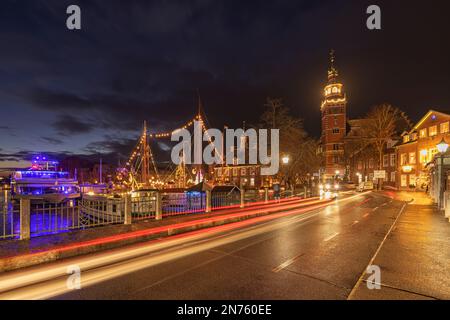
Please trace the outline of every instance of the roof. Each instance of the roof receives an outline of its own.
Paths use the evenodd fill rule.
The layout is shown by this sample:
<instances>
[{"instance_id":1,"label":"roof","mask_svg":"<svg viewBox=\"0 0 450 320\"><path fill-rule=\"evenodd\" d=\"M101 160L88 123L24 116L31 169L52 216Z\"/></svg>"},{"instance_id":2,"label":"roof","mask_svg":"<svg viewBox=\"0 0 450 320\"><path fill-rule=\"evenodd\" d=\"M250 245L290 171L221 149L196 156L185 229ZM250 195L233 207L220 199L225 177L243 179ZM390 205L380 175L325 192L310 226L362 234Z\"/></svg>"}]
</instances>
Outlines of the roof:
<instances>
[{"instance_id":1,"label":"roof","mask_svg":"<svg viewBox=\"0 0 450 320\"><path fill-rule=\"evenodd\" d=\"M438 111L431 109L414 127L412 131L411 129L411 132L418 129L424 121L425 122L431 115L436 114L437 114L450 117L450 114Z\"/></svg>"},{"instance_id":2,"label":"roof","mask_svg":"<svg viewBox=\"0 0 450 320\"><path fill-rule=\"evenodd\" d=\"M212 192L240 192L240 190L237 186L233 185L224 185L220 186L215 186L212 190Z\"/></svg>"},{"instance_id":3,"label":"roof","mask_svg":"<svg viewBox=\"0 0 450 320\"><path fill-rule=\"evenodd\" d=\"M212 186L203 181L198 184L191 187L186 190L188 192L202 192L212 190Z\"/></svg>"}]
</instances>

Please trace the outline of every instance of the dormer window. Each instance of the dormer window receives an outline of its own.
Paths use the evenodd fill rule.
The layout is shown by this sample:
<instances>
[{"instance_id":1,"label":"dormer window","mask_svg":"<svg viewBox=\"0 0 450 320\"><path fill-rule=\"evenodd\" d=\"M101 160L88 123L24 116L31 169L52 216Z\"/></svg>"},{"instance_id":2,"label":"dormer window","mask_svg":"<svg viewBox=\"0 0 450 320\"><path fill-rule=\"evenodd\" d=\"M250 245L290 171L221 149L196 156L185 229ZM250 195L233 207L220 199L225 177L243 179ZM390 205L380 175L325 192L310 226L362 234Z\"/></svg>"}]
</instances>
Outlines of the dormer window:
<instances>
[{"instance_id":1,"label":"dormer window","mask_svg":"<svg viewBox=\"0 0 450 320\"><path fill-rule=\"evenodd\" d=\"M339 91L340 90L336 87L333 87L332 92L334 93L338 93Z\"/></svg>"},{"instance_id":2,"label":"dormer window","mask_svg":"<svg viewBox=\"0 0 450 320\"><path fill-rule=\"evenodd\" d=\"M409 135L405 135L403 138L403 143L408 143L410 140L410 136Z\"/></svg>"}]
</instances>

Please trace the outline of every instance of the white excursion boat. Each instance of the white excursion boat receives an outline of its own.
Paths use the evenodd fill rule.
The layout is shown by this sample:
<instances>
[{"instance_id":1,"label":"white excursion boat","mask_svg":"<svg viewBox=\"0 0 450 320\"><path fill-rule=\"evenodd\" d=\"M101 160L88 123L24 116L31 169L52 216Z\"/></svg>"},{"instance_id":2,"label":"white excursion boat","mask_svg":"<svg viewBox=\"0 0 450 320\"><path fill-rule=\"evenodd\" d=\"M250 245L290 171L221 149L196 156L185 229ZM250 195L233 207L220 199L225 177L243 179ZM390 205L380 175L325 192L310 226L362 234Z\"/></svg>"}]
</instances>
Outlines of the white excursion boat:
<instances>
[{"instance_id":1,"label":"white excursion boat","mask_svg":"<svg viewBox=\"0 0 450 320\"><path fill-rule=\"evenodd\" d=\"M11 181L12 189L12 195L13 199L26 198L44 200L50 202L59 202L80 197L80 189L77 180L70 177L68 172L61 171L57 171L58 163L57 161L50 161L44 156L36 156L32 161L32 167L28 169L15 171Z\"/></svg>"}]
</instances>

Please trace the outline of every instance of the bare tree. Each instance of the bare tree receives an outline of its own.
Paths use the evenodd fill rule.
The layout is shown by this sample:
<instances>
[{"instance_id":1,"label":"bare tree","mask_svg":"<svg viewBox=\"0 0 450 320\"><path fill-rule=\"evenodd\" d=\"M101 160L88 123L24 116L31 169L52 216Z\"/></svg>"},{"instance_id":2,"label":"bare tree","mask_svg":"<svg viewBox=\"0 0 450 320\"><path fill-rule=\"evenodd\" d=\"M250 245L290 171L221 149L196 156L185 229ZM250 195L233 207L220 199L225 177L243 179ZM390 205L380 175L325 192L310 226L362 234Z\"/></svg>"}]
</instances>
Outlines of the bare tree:
<instances>
[{"instance_id":1,"label":"bare tree","mask_svg":"<svg viewBox=\"0 0 450 320\"><path fill-rule=\"evenodd\" d=\"M289 156L290 160L288 165L281 167L281 174L288 185L292 186L298 183L304 183L307 175L317 171L320 167L322 158L317 152L318 148L318 141L308 137L303 127L303 121L291 115L289 109L285 107L281 99L266 98L265 110L260 119L259 128L280 129L280 154Z\"/></svg>"},{"instance_id":2,"label":"bare tree","mask_svg":"<svg viewBox=\"0 0 450 320\"><path fill-rule=\"evenodd\" d=\"M378 157L378 168L382 170L384 151L388 142L396 136L397 132L410 127L410 122L405 113L389 104L383 104L374 107L368 114L367 117L368 121L366 121L363 130L363 135L368 144L372 145L374 148ZM381 186L382 180L380 184Z\"/></svg>"}]
</instances>

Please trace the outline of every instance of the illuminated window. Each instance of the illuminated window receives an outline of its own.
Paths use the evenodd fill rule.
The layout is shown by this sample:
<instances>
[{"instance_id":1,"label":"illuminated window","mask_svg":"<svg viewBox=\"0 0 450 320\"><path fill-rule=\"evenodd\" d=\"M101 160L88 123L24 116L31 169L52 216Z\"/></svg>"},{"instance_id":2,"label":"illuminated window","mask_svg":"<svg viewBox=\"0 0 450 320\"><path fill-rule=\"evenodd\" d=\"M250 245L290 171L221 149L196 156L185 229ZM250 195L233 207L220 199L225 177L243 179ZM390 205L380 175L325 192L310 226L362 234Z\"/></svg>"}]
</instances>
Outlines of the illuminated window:
<instances>
[{"instance_id":1,"label":"illuminated window","mask_svg":"<svg viewBox=\"0 0 450 320\"><path fill-rule=\"evenodd\" d=\"M402 154L401 157L401 165L405 165L408 164L408 158L407 160L408 155L406 154Z\"/></svg>"},{"instance_id":2,"label":"illuminated window","mask_svg":"<svg viewBox=\"0 0 450 320\"><path fill-rule=\"evenodd\" d=\"M427 136L427 130L426 128L421 130L420 131L420 138L426 138Z\"/></svg>"},{"instance_id":3,"label":"illuminated window","mask_svg":"<svg viewBox=\"0 0 450 320\"><path fill-rule=\"evenodd\" d=\"M416 154L415 152L411 152L409 155L409 164L416 164Z\"/></svg>"},{"instance_id":4,"label":"illuminated window","mask_svg":"<svg viewBox=\"0 0 450 320\"><path fill-rule=\"evenodd\" d=\"M416 175L412 174L409 177L409 183L411 187L415 187L417 183L416 181L417 179L416 180Z\"/></svg>"},{"instance_id":5,"label":"illuminated window","mask_svg":"<svg viewBox=\"0 0 450 320\"><path fill-rule=\"evenodd\" d=\"M449 122L444 122L446 123L441 123L440 126L440 133L442 134L449 133L450 129Z\"/></svg>"},{"instance_id":6,"label":"illuminated window","mask_svg":"<svg viewBox=\"0 0 450 320\"><path fill-rule=\"evenodd\" d=\"M338 93L339 91L337 87L333 87L332 92L334 93Z\"/></svg>"},{"instance_id":7,"label":"illuminated window","mask_svg":"<svg viewBox=\"0 0 450 320\"><path fill-rule=\"evenodd\" d=\"M401 175L401 187L406 187L408 186L407 181L407 175Z\"/></svg>"},{"instance_id":8,"label":"illuminated window","mask_svg":"<svg viewBox=\"0 0 450 320\"><path fill-rule=\"evenodd\" d=\"M438 149L436 148L431 149L429 150L430 156L430 162L438 153Z\"/></svg>"},{"instance_id":9,"label":"illuminated window","mask_svg":"<svg viewBox=\"0 0 450 320\"><path fill-rule=\"evenodd\" d=\"M391 167L395 167L396 165L396 154L391 154L390 157L390 163Z\"/></svg>"},{"instance_id":10,"label":"illuminated window","mask_svg":"<svg viewBox=\"0 0 450 320\"><path fill-rule=\"evenodd\" d=\"M438 126L433 126L429 128L429 136L432 137L437 135L438 134L437 127Z\"/></svg>"},{"instance_id":11,"label":"illuminated window","mask_svg":"<svg viewBox=\"0 0 450 320\"><path fill-rule=\"evenodd\" d=\"M420 163L426 163L424 164L428 163L428 151L424 149L420 151Z\"/></svg>"},{"instance_id":12,"label":"illuminated window","mask_svg":"<svg viewBox=\"0 0 450 320\"><path fill-rule=\"evenodd\" d=\"M410 140L410 136L409 135L405 135L403 138L403 142L406 143L408 143Z\"/></svg>"}]
</instances>

